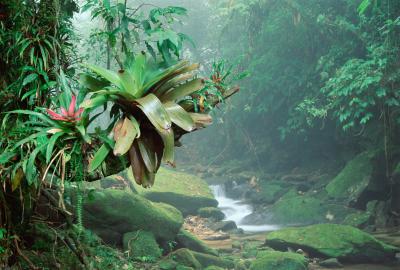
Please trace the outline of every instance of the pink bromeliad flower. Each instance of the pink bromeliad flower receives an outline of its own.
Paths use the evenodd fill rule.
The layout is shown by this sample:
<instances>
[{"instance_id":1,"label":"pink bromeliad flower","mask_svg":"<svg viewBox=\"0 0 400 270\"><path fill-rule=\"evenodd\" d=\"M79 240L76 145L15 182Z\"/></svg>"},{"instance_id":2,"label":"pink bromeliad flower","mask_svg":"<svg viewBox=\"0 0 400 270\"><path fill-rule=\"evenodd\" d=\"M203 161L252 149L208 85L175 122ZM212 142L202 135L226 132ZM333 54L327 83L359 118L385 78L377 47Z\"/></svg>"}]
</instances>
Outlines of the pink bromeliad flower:
<instances>
[{"instance_id":1,"label":"pink bromeliad flower","mask_svg":"<svg viewBox=\"0 0 400 270\"><path fill-rule=\"evenodd\" d=\"M75 109L76 105L76 96L72 95L71 103L70 103L68 111L64 108L62 107L60 108L61 112L61 114L59 114L50 109L46 109L47 112L51 118L51 119L60 121L71 122L71 123L76 122L81 120L81 116L83 112L84 108L80 108L76 111Z\"/></svg>"}]
</instances>

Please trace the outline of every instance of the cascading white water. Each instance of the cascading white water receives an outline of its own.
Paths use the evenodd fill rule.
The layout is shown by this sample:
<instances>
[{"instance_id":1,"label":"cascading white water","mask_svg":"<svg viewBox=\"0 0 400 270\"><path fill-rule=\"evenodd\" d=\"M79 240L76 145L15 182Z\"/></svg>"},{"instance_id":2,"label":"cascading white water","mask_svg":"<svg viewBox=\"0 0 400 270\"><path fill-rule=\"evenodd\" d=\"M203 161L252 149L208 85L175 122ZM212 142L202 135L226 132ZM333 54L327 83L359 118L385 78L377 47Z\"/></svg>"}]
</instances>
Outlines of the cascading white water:
<instances>
[{"instance_id":1,"label":"cascading white water","mask_svg":"<svg viewBox=\"0 0 400 270\"><path fill-rule=\"evenodd\" d=\"M247 216L253 212L252 205L246 204L239 200L235 200L227 197L225 191L224 187L220 185L213 185L209 187L212 191L216 200L219 202L218 206L225 215L225 220L230 220L235 222L239 228L243 229L246 232L256 232L271 231L279 229L279 227L274 225L255 225L243 224L243 219Z\"/></svg>"}]
</instances>

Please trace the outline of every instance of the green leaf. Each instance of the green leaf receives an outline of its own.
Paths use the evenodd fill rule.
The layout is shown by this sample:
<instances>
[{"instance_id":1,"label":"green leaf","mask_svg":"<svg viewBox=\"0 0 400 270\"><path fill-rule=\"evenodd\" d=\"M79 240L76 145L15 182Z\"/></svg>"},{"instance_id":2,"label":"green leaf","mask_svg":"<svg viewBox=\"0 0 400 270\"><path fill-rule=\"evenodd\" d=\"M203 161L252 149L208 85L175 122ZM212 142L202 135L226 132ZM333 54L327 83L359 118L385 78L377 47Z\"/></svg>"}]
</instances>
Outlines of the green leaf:
<instances>
[{"instance_id":1,"label":"green leaf","mask_svg":"<svg viewBox=\"0 0 400 270\"><path fill-rule=\"evenodd\" d=\"M195 124L192 118L188 112L179 105L173 102L168 102L163 104L167 112L173 123L174 123L181 128L186 131L190 132L194 130L195 128Z\"/></svg>"},{"instance_id":2,"label":"green leaf","mask_svg":"<svg viewBox=\"0 0 400 270\"><path fill-rule=\"evenodd\" d=\"M37 177L37 172L35 164L35 161L37 156L40 152L46 145L42 145L34 149L30 155L27 163L25 172L27 180L29 185L32 185L34 181Z\"/></svg>"},{"instance_id":3,"label":"green leaf","mask_svg":"<svg viewBox=\"0 0 400 270\"><path fill-rule=\"evenodd\" d=\"M17 148L26 143L33 140L38 138L40 137L47 136L47 132L45 131L41 131L43 132L40 132L33 134L22 140L21 140L18 142L13 146L13 150L17 149Z\"/></svg>"},{"instance_id":4,"label":"green leaf","mask_svg":"<svg viewBox=\"0 0 400 270\"><path fill-rule=\"evenodd\" d=\"M133 142L137 136L138 132L135 126L129 118L125 118L123 121L122 125L116 127L114 131L115 144L114 149L114 154L115 156L119 156L123 155L127 153L131 147Z\"/></svg>"},{"instance_id":5,"label":"green leaf","mask_svg":"<svg viewBox=\"0 0 400 270\"><path fill-rule=\"evenodd\" d=\"M184 84L183 84L176 88L170 90L161 96L160 99L162 101L175 101L191 94L196 91L201 90L204 86L204 80L200 79L196 79Z\"/></svg>"},{"instance_id":6,"label":"green leaf","mask_svg":"<svg viewBox=\"0 0 400 270\"><path fill-rule=\"evenodd\" d=\"M34 73L31 74L24 78L23 83L22 85L25 86L30 83L34 81L38 78L38 74Z\"/></svg>"},{"instance_id":7,"label":"green leaf","mask_svg":"<svg viewBox=\"0 0 400 270\"><path fill-rule=\"evenodd\" d=\"M359 6L358 5L358 9L357 9L360 15L365 13L366 9L371 5L371 1L373 0L363 0Z\"/></svg>"},{"instance_id":8,"label":"green leaf","mask_svg":"<svg viewBox=\"0 0 400 270\"><path fill-rule=\"evenodd\" d=\"M156 129L161 130L169 130L171 127L171 120L168 115L163 105L159 99L153 94L149 94L144 97L134 100L139 104L138 106L143 112Z\"/></svg>"},{"instance_id":9,"label":"green leaf","mask_svg":"<svg viewBox=\"0 0 400 270\"><path fill-rule=\"evenodd\" d=\"M103 162L104 161L111 150L111 149L107 144L103 144L97 151L94 156L92 160L90 161L88 171L90 173L95 171Z\"/></svg>"},{"instance_id":10,"label":"green leaf","mask_svg":"<svg viewBox=\"0 0 400 270\"><path fill-rule=\"evenodd\" d=\"M105 95L97 95L94 97L89 98L91 99L85 100L83 103L82 102L80 107L86 109L96 108L97 107L102 106L107 103L108 99L109 98Z\"/></svg>"},{"instance_id":11,"label":"green leaf","mask_svg":"<svg viewBox=\"0 0 400 270\"><path fill-rule=\"evenodd\" d=\"M4 164L8 162L12 158L17 155L13 152L6 151L4 152L0 155L0 164Z\"/></svg>"},{"instance_id":12,"label":"green leaf","mask_svg":"<svg viewBox=\"0 0 400 270\"><path fill-rule=\"evenodd\" d=\"M117 73L114 72L101 67L89 64L83 65L88 68L94 72L101 76L107 80L111 83L115 85L119 88L123 90L124 90L124 87L120 77Z\"/></svg>"},{"instance_id":13,"label":"green leaf","mask_svg":"<svg viewBox=\"0 0 400 270\"><path fill-rule=\"evenodd\" d=\"M63 135L65 133L61 132L57 132L51 137L48 143L46 153L46 161L47 165L49 163L53 152L54 146L59 137Z\"/></svg>"},{"instance_id":14,"label":"green leaf","mask_svg":"<svg viewBox=\"0 0 400 270\"><path fill-rule=\"evenodd\" d=\"M109 82L107 82L107 81L95 78L94 77L87 74L82 74L81 73L79 82L86 88L90 90L88 91L97 91L109 86Z\"/></svg>"}]
</instances>

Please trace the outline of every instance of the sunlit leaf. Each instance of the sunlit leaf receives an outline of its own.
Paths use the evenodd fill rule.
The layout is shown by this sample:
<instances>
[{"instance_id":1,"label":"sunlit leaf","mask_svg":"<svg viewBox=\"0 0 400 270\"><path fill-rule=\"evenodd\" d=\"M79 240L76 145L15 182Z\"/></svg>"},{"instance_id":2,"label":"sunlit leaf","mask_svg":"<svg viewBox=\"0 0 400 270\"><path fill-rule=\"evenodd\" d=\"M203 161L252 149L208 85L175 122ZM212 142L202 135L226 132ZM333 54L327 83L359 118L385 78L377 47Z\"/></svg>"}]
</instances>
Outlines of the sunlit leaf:
<instances>
[{"instance_id":1,"label":"sunlit leaf","mask_svg":"<svg viewBox=\"0 0 400 270\"><path fill-rule=\"evenodd\" d=\"M184 130L190 132L194 130L195 128L195 124L192 118L188 112L184 110L181 106L173 102L168 102L163 104L169 116L174 124L175 124Z\"/></svg>"},{"instance_id":2,"label":"sunlit leaf","mask_svg":"<svg viewBox=\"0 0 400 270\"><path fill-rule=\"evenodd\" d=\"M196 79L181 85L178 87L170 90L161 96L160 99L162 101L175 101L191 94L196 91L201 90L204 86L204 80L200 79Z\"/></svg>"},{"instance_id":3,"label":"sunlit leaf","mask_svg":"<svg viewBox=\"0 0 400 270\"><path fill-rule=\"evenodd\" d=\"M144 97L139 99L134 100L139 104L138 106L143 112L147 117L149 120L157 129L162 130L167 130L171 128L171 120L168 115L163 105L159 99L154 95L153 94L149 94Z\"/></svg>"}]
</instances>

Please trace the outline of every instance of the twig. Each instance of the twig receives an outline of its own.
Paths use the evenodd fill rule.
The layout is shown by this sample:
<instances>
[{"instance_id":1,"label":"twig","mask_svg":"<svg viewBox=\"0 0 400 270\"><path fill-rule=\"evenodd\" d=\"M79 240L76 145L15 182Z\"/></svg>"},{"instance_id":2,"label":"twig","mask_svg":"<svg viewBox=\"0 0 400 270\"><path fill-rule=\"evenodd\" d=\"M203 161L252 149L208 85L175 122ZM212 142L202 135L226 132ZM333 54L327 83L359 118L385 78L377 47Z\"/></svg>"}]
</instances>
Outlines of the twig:
<instances>
[{"instance_id":1,"label":"twig","mask_svg":"<svg viewBox=\"0 0 400 270\"><path fill-rule=\"evenodd\" d=\"M15 237L14 240L15 247L18 254L20 256L27 262L30 268L31 269L35 269L33 270L40 269L34 265L29 259L20 249L18 243L18 237Z\"/></svg>"}]
</instances>

